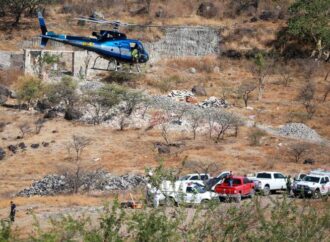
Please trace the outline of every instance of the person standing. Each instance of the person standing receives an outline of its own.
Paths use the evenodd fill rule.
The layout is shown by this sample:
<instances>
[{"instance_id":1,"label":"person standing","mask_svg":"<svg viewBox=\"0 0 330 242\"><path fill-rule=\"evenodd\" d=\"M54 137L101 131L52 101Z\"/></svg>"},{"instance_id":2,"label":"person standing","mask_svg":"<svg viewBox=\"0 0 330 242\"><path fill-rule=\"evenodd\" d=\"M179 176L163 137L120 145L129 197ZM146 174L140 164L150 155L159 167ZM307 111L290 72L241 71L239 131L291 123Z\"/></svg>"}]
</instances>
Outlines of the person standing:
<instances>
[{"instance_id":1,"label":"person standing","mask_svg":"<svg viewBox=\"0 0 330 242\"><path fill-rule=\"evenodd\" d=\"M16 211L16 205L12 200L10 203L10 221L13 222L15 221Z\"/></svg>"},{"instance_id":2,"label":"person standing","mask_svg":"<svg viewBox=\"0 0 330 242\"><path fill-rule=\"evenodd\" d=\"M290 174L287 178L286 184L288 196L289 195L291 194L291 176Z\"/></svg>"},{"instance_id":3,"label":"person standing","mask_svg":"<svg viewBox=\"0 0 330 242\"><path fill-rule=\"evenodd\" d=\"M233 175L231 170L228 176L229 182L229 186L232 187L233 185Z\"/></svg>"}]
</instances>

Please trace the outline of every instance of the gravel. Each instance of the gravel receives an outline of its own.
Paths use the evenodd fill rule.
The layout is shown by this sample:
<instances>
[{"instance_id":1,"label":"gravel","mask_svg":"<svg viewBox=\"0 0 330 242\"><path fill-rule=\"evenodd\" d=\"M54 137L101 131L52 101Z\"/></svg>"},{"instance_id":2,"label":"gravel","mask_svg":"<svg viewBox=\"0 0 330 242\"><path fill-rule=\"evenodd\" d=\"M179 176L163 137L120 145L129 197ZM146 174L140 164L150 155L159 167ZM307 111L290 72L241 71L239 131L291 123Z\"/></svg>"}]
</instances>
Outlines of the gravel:
<instances>
[{"instance_id":1,"label":"gravel","mask_svg":"<svg viewBox=\"0 0 330 242\"><path fill-rule=\"evenodd\" d=\"M282 126L282 127L278 129L278 133L279 135L293 138L306 140L319 142L323 140L322 139L316 131L310 128L304 124L302 123L289 123Z\"/></svg>"}]
</instances>

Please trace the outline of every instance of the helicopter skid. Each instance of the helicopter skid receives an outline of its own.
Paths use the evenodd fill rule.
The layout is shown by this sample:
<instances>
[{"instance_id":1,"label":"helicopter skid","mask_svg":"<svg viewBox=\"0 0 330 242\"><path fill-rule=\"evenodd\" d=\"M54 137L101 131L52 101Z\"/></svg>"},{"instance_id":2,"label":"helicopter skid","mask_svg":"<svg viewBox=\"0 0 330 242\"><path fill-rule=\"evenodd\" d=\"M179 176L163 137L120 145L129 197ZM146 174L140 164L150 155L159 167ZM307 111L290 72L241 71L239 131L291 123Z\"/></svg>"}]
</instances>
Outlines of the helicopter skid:
<instances>
[{"instance_id":1,"label":"helicopter skid","mask_svg":"<svg viewBox=\"0 0 330 242\"><path fill-rule=\"evenodd\" d=\"M132 71L132 64L127 71L127 68L124 68L124 64L122 64L115 59L108 60L108 63L107 68L100 68L96 67L97 59L100 58L104 58L100 56L98 56L94 61L93 67L90 69L101 71L109 71L125 73L133 73L140 74L141 72L141 70L138 64L133 65L136 67L136 71Z\"/></svg>"}]
</instances>

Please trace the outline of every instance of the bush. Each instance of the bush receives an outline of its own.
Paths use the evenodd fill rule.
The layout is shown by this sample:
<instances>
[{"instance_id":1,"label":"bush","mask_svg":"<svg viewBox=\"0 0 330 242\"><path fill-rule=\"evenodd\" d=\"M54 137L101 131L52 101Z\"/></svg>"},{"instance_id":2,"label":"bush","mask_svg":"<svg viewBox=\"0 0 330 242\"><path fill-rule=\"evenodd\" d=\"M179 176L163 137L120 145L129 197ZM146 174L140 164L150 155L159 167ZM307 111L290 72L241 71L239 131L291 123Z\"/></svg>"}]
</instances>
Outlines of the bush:
<instances>
[{"instance_id":1,"label":"bush","mask_svg":"<svg viewBox=\"0 0 330 242\"><path fill-rule=\"evenodd\" d=\"M41 97L43 88L42 89L42 84L41 80L35 77L29 76L24 76L19 79L19 84L17 92L18 100L21 102L27 102L27 105L30 106L32 102L36 100L40 97Z\"/></svg>"},{"instance_id":2,"label":"bush","mask_svg":"<svg viewBox=\"0 0 330 242\"><path fill-rule=\"evenodd\" d=\"M38 223L34 233L28 241L136 241L261 241L286 241L287 237L294 241L328 241L330 235L329 231L330 225L330 206L326 203L321 203L317 207L306 201L295 202L284 197L277 198L263 198L263 200L257 198L240 206L229 206L225 208L217 203L211 203L204 209L187 209L183 207L174 207L169 210L163 207L152 209L145 207L140 210L133 210L127 215L124 209L120 207L116 200L110 208L107 204L101 212L100 223L91 225L90 217L81 216L76 219L70 216L64 216L60 218L51 220L51 226L49 230L41 229ZM0 241L12 240L10 227L0 227Z\"/></svg>"},{"instance_id":3,"label":"bush","mask_svg":"<svg viewBox=\"0 0 330 242\"><path fill-rule=\"evenodd\" d=\"M266 134L266 132L262 130L261 130L258 128L253 128L249 133L248 137L250 142L250 145L253 146L259 146L260 144L260 142L261 138L265 136Z\"/></svg>"}]
</instances>

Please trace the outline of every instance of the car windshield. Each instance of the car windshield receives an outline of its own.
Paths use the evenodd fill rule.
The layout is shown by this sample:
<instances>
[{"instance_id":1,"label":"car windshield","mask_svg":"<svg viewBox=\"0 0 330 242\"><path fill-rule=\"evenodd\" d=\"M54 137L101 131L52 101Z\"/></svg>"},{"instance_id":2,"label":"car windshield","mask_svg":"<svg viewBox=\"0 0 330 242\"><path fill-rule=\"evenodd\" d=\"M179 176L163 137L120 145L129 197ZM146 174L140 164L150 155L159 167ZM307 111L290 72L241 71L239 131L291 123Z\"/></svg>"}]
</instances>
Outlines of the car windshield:
<instances>
[{"instance_id":1,"label":"car windshield","mask_svg":"<svg viewBox=\"0 0 330 242\"><path fill-rule=\"evenodd\" d=\"M258 173L257 176L257 178L269 178L270 179L271 178L271 174L267 173Z\"/></svg>"},{"instance_id":2,"label":"car windshield","mask_svg":"<svg viewBox=\"0 0 330 242\"><path fill-rule=\"evenodd\" d=\"M318 183L319 183L320 179L319 177L307 176L306 175L303 179L303 181L311 182Z\"/></svg>"},{"instance_id":3,"label":"car windshield","mask_svg":"<svg viewBox=\"0 0 330 242\"><path fill-rule=\"evenodd\" d=\"M187 180L191 177L189 176L182 176L184 177L180 177L179 180L182 181Z\"/></svg>"},{"instance_id":4,"label":"car windshield","mask_svg":"<svg viewBox=\"0 0 330 242\"><path fill-rule=\"evenodd\" d=\"M203 193L207 191L206 190L205 187L201 186L195 186L195 188L199 193Z\"/></svg>"},{"instance_id":5,"label":"car windshield","mask_svg":"<svg viewBox=\"0 0 330 242\"><path fill-rule=\"evenodd\" d=\"M233 179L233 185L241 185L241 180L239 179ZM229 181L232 180L230 178L226 178L224 181L225 184L228 185L229 185Z\"/></svg>"}]
</instances>

